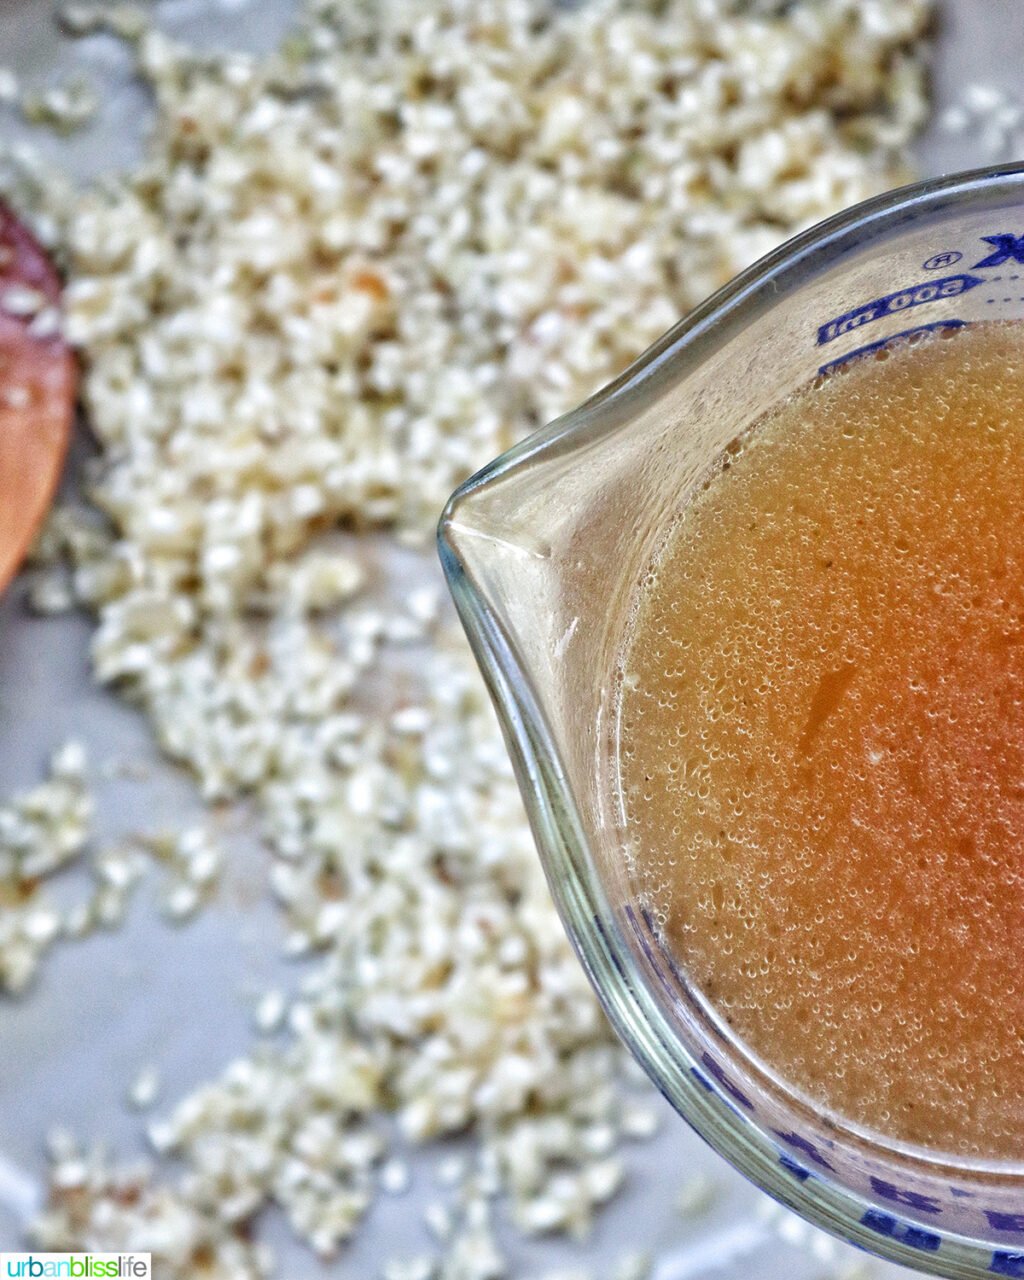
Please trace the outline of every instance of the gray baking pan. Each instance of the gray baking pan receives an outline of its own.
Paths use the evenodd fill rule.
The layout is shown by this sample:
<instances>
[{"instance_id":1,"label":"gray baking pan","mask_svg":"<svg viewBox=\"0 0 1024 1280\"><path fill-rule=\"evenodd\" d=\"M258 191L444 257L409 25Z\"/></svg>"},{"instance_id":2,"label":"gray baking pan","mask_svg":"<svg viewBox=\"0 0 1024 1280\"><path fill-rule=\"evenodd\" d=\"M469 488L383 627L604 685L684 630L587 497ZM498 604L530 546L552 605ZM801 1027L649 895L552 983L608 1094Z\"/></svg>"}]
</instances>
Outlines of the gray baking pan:
<instances>
[{"instance_id":1,"label":"gray baking pan","mask_svg":"<svg viewBox=\"0 0 1024 1280\"><path fill-rule=\"evenodd\" d=\"M258 891L265 870L259 851L240 833L234 840L228 882L215 904L185 929L162 924L152 897L139 895L122 930L56 949L28 999L0 1002L0 1251L20 1247L23 1226L43 1194L44 1132L60 1124L87 1140L104 1139L125 1158L145 1153L145 1118L125 1106L126 1090L144 1064L159 1063L165 1105L218 1071L251 1044L253 1007L258 991L296 983L295 967L281 961L277 915ZM589 1267L600 1280L613 1274L616 1259L634 1248L654 1253L653 1280L700 1280L704 1277L817 1280L852 1267L862 1256L830 1242L770 1205L696 1138L676 1116L667 1114L659 1137L628 1150L629 1182L586 1243L508 1241L514 1276L534 1280L550 1271ZM27 617L20 584L0 603L0 796L36 780L51 748L70 736L85 741L95 762L125 759L150 765L148 780L113 779L100 787L100 836L139 824L179 826L201 808L189 780L159 761L142 718L90 682L87 649L90 624L80 617L41 620ZM73 43L57 35L48 0L0 0L0 63L15 67L29 87L47 85L83 68L104 85L103 105L95 125L68 140L28 127L0 107L0 138L30 136L43 154L80 178L128 165L139 152L148 112L145 95L131 80L127 55L111 40L100 38ZM412 1153L413 1182L406 1196L380 1198L352 1244L329 1266L320 1265L271 1212L260 1227L278 1252L277 1276L300 1280L329 1275L341 1280L376 1277L384 1256L406 1256L432 1248L422 1216L425 1205L444 1196L433 1173L437 1153ZM937 116L972 83L983 82L1015 92L1024 60L1024 17L1018 0L944 0L934 82ZM154 7L163 27L207 46L269 47L288 26L293 0L161 0ZM977 137L948 135L934 124L918 146L918 165L928 174L1008 158L983 149ZM679 1213L679 1190L699 1173L712 1178L719 1192L709 1210L691 1219ZM407 564L407 573L438 578L430 557ZM870 1274L894 1277L900 1269L878 1263Z\"/></svg>"}]
</instances>

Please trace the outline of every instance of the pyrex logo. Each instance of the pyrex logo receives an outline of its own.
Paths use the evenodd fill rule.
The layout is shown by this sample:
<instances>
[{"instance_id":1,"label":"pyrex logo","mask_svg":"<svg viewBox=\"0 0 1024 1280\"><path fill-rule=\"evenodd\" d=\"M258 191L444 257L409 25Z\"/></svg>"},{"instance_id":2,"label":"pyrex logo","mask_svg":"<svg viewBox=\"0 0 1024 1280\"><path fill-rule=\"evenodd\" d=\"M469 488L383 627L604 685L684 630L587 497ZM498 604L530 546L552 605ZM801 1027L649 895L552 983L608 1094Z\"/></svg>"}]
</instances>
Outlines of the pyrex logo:
<instances>
[{"instance_id":1,"label":"pyrex logo","mask_svg":"<svg viewBox=\"0 0 1024 1280\"><path fill-rule=\"evenodd\" d=\"M70 1280L151 1280L152 1272L151 1253L112 1254L101 1253L0 1253L0 1280L46 1280L50 1278L66 1278Z\"/></svg>"},{"instance_id":2,"label":"pyrex logo","mask_svg":"<svg viewBox=\"0 0 1024 1280\"><path fill-rule=\"evenodd\" d=\"M993 246L993 252L975 264L972 269L992 268L1001 266L1009 262L1024 264L1024 235L1016 236L1011 233L1003 233L994 235L981 237L983 241Z\"/></svg>"}]
</instances>

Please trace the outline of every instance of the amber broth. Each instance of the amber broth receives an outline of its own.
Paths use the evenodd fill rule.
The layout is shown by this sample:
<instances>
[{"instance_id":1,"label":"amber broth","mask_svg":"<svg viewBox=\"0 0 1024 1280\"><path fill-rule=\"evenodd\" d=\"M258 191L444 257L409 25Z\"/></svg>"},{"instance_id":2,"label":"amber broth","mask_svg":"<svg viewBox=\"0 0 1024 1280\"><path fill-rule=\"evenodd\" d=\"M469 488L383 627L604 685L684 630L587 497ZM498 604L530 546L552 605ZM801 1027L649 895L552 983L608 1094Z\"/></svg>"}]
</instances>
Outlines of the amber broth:
<instances>
[{"instance_id":1,"label":"amber broth","mask_svg":"<svg viewBox=\"0 0 1024 1280\"><path fill-rule=\"evenodd\" d=\"M986 324L866 359L799 395L737 442L707 486L681 512L638 593L635 617L622 657L617 768L627 832L645 897L678 963L753 1053L823 1108L891 1137L974 1157L1024 1156L1024 325Z\"/></svg>"}]
</instances>

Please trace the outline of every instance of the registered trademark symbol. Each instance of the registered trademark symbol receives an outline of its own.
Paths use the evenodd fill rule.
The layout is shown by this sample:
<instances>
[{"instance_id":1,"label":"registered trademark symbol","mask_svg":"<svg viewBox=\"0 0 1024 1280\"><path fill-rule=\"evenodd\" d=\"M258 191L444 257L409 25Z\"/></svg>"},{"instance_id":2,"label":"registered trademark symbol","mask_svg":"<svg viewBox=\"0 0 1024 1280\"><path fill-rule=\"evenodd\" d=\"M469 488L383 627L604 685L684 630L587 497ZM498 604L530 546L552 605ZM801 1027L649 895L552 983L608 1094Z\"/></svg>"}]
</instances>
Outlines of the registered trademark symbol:
<instances>
[{"instance_id":1,"label":"registered trademark symbol","mask_svg":"<svg viewBox=\"0 0 1024 1280\"><path fill-rule=\"evenodd\" d=\"M926 260L923 264L923 268L929 270L936 270L949 267L962 259L963 255L960 251L945 251L936 254Z\"/></svg>"}]
</instances>

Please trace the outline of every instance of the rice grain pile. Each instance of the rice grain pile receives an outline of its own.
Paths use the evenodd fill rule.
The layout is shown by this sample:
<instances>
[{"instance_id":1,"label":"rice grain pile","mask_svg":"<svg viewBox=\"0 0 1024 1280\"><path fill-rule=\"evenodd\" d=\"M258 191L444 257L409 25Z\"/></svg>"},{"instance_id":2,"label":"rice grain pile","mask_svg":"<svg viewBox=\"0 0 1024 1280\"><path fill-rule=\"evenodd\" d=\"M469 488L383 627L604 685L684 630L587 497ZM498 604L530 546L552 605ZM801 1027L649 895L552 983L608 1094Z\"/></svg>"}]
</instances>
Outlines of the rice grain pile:
<instances>
[{"instance_id":1,"label":"rice grain pile","mask_svg":"<svg viewBox=\"0 0 1024 1280\"><path fill-rule=\"evenodd\" d=\"M383 609L344 530L422 546L450 489L497 452L614 376L690 306L790 233L903 177L900 150L926 117L922 40L931 10L926 0L810 0L742 5L734 0L597 0L560 10L538 0L310 0L294 36L272 57L194 55L153 30L138 38L138 64L157 105L147 160L137 172L76 195L57 219L69 269L67 328L85 358L85 407L101 451L89 484L90 516L58 518L47 537L58 562L34 586L40 609L74 598L95 612L94 673L143 708L166 755L190 769L210 803L247 801L259 816L291 954L308 958L293 999L269 991L258 1017L265 1039L150 1126L154 1151L179 1157L179 1171L119 1169L54 1134L50 1202L33 1235L40 1248L153 1251L160 1276L240 1280L274 1273L253 1225L271 1202L324 1259L340 1250L378 1192L407 1182L388 1115L408 1142L468 1133L476 1153L430 1224L437 1246L424 1257L380 1261L385 1280L488 1280L510 1274L491 1227L496 1201L523 1232L582 1231L624 1178L621 1141L651 1133L653 1112L621 1083L621 1058L551 907L498 731L478 677L438 616L439 591L428 585ZM374 672L412 644L417 678L374 683Z\"/></svg>"}]
</instances>

